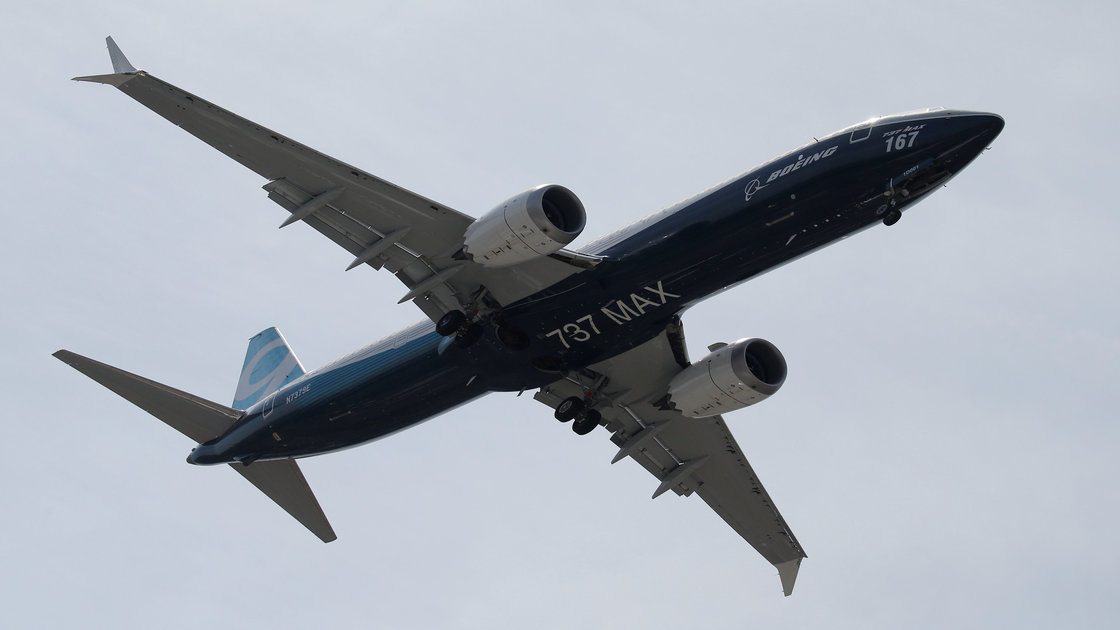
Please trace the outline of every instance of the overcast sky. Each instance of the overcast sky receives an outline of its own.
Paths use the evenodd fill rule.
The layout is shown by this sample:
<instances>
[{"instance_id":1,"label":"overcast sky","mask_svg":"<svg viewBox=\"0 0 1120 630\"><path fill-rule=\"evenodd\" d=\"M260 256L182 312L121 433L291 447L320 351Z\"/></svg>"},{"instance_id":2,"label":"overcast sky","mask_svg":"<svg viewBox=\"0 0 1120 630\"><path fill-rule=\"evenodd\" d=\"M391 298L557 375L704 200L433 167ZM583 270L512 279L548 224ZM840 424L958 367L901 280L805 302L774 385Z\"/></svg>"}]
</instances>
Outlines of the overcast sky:
<instances>
[{"instance_id":1,"label":"overcast sky","mask_svg":"<svg viewBox=\"0 0 1120 630\"><path fill-rule=\"evenodd\" d=\"M0 230L3 417L0 464L0 627L100 627L574 628L578 627L837 628L1113 627L1118 616L1117 413L1119 215L1114 201L1119 10L1109 2L768 3L664 2L44 2L2 7L6 76L0 99L4 229ZM783 599L776 572L696 497L648 499L657 482L632 461L608 464L615 450L602 429L581 439L528 396L496 394L380 442L301 463L340 539L326 546L229 469L187 466L191 441L49 356L64 347L228 405L248 337L276 324L310 368L421 319L394 277L365 268L343 272L351 256L305 226L275 229L286 214L259 190L264 181L109 87L69 82L69 77L110 71L103 38L110 33L139 68L397 184L476 216L517 192L546 181L569 186L586 204L590 225L574 247L832 130L878 115L934 105L999 112L1008 124L989 152L892 228L877 227L701 304L684 317L694 358L710 343L760 335L781 347L791 367L786 387L769 401L726 419L808 554L793 597Z\"/></svg>"}]
</instances>

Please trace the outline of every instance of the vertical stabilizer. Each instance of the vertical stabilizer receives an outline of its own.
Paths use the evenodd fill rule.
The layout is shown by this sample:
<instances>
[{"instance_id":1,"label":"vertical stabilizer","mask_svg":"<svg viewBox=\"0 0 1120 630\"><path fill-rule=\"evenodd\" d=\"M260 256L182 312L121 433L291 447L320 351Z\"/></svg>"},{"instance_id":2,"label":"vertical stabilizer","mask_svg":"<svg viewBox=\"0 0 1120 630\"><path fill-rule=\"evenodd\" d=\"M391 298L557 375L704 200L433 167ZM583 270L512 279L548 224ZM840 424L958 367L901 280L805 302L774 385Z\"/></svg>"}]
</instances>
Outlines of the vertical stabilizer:
<instances>
[{"instance_id":1,"label":"vertical stabilizer","mask_svg":"<svg viewBox=\"0 0 1120 630\"><path fill-rule=\"evenodd\" d=\"M250 340L241 374L234 397L233 408L242 410L247 409L280 388L305 374L305 370L277 328L271 327L259 333Z\"/></svg>"}]
</instances>

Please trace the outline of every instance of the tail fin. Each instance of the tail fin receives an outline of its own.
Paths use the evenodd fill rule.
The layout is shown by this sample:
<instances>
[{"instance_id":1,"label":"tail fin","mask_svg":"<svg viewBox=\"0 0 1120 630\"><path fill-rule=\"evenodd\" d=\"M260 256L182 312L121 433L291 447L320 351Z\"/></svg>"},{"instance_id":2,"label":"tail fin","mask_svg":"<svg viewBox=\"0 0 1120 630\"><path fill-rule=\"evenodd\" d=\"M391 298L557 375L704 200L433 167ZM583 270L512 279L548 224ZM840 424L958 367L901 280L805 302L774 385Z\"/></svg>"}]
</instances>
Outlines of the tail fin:
<instances>
[{"instance_id":1,"label":"tail fin","mask_svg":"<svg viewBox=\"0 0 1120 630\"><path fill-rule=\"evenodd\" d=\"M234 397L233 408L242 410L246 409L287 384L305 374L305 370L277 328L271 327L259 333L250 340L242 370Z\"/></svg>"},{"instance_id":2,"label":"tail fin","mask_svg":"<svg viewBox=\"0 0 1120 630\"><path fill-rule=\"evenodd\" d=\"M65 350L60 350L53 355L200 444L220 437L239 419L244 415L242 411L223 406L162 384ZM328 542L335 540L336 536L297 464L294 460L255 462L251 465L231 464L234 469L322 540ZM289 371L289 380L304 372L275 329L270 329L254 337L254 341L271 331L281 342L286 354L295 364L295 370ZM270 350L263 350L262 354L268 355ZM250 344L250 357L254 346ZM250 367L247 358L246 371Z\"/></svg>"}]
</instances>

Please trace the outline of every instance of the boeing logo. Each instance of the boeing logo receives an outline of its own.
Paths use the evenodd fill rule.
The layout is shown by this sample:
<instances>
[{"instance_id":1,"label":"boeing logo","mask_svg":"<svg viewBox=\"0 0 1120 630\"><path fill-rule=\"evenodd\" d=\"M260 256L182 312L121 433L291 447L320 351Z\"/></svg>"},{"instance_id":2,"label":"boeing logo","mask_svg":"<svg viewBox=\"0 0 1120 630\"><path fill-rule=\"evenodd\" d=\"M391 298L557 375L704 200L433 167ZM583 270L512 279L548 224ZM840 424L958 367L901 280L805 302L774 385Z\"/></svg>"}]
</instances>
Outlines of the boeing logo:
<instances>
[{"instance_id":1,"label":"boeing logo","mask_svg":"<svg viewBox=\"0 0 1120 630\"><path fill-rule=\"evenodd\" d=\"M808 166L818 161L832 156L839 149L837 145L805 157L799 154L797 161L789 164L782 168L772 172L767 180L768 184L795 171Z\"/></svg>"}]
</instances>

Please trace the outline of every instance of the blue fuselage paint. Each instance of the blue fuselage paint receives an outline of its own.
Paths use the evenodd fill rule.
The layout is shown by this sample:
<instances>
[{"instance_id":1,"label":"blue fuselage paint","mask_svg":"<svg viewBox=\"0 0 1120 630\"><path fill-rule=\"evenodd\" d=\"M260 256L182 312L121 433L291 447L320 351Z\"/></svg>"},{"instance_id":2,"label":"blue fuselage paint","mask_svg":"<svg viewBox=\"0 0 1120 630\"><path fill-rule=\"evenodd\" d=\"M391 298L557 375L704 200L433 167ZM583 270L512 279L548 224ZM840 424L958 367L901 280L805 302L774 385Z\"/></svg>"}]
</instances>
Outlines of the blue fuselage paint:
<instances>
[{"instance_id":1,"label":"blue fuselage paint","mask_svg":"<svg viewBox=\"0 0 1120 630\"><path fill-rule=\"evenodd\" d=\"M430 322L422 322L297 379L254 406L226 434L193 450L188 462L206 464L309 456L351 447L414 425L491 391L517 391L539 387L559 378L556 373L538 369L544 364L572 369L588 366L639 345L660 333L671 319L696 302L873 225L925 197L972 161L1003 129L999 116L972 112L935 110L880 118L848 128L789 153L580 249L603 258L601 263L504 308L498 316L502 325L515 327L528 334L529 348L509 349L493 333L495 319L482 322L487 329L481 340L464 349L439 336Z\"/></svg>"}]
</instances>

